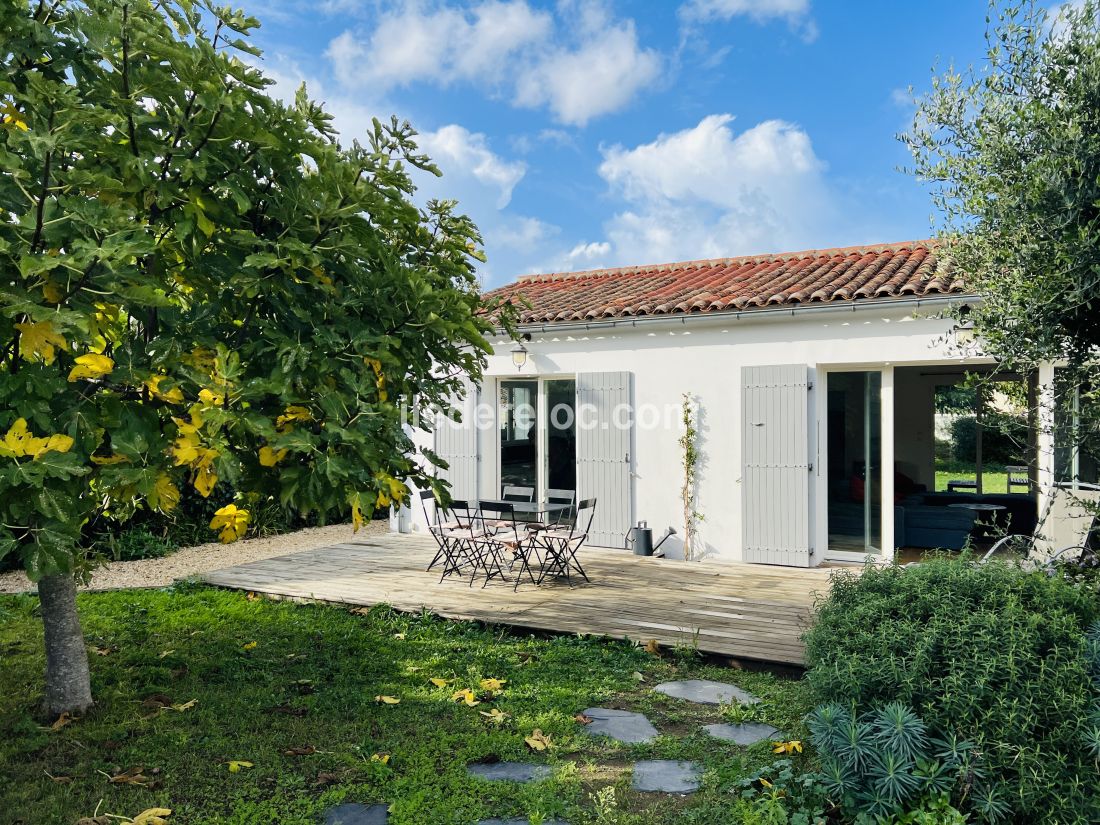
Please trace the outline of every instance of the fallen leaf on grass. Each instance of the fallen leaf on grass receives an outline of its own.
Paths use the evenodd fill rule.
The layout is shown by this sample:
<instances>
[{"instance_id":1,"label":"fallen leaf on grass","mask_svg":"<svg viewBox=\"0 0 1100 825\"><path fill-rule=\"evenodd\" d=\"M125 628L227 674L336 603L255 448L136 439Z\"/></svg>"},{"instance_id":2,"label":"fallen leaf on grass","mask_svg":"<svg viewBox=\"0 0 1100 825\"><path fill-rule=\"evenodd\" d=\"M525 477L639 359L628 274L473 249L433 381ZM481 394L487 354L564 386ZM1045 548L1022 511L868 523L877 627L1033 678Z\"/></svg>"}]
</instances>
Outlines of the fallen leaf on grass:
<instances>
[{"instance_id":1,"label":"fallen leaf on grass","mask_svg":"<svg viewBox=\"0 0 1100 825\"><path fill-rule=\"evenodd\" d=\"M251 650L256 648L259 642L256 641L252 641L242 645L242 650Z\"/></svg>"},{"instance_id":2,"label":"fallen leaf on grass","mask_svg":"<svg viewBox=\"0 0 1100 825\"><path fill-rule=\"evenodd\" d=\"M246 594L246 599L249 601L255 601L260 598L256 592L252 591L248 591Z\"/></svg>"},{"instance_id":3,"label":"fallen leaf on grass","mask_svg":"<svg viewBox=\"0 0 1100 825\"><path fill-rule=\"evenodd\" d=\"M390 753L375 753L370 756L370 761L378 763L385 765L389 763L390 759Z\"/></svg>"},{"instance_id":4,"label":"fallen leaf on grass","mask_svg":"<svg viewBox=\"0 0 1100 825\"><path fill-rule=\"evenodd\" d=\"M341 781L341 775L331 772L319 772L314 783L315 786L320 787L324 787Z\"/></svg>"},{"instance_id":5,"label":"fallen leaf on grass","mask_svg":"<svg viewBox=\"0 0 1100 825\"><path fill-rule=\"evenodd\" d=\"M645 676L639 671L635 671L633 674L633 678L639 682L645 682L646 680Z\"/></svg>"},{"instance_id":6,"label":"fallen leaf on grass","mask_svg":"<svg viewBox=\"0 0 1100 825\"><path fill-rule=\"evenodd\" d=\"M175 653L175 649L168 649L170 650L165 650L161 652L158 656L159 659L163 659Z\"/></svg>"},{"instance_id":7,"label":"fallen leaf on grass","mask_svg":"<svg viewBox=\"0 0 1100 825\"><path fill-rule=\"evenodd\" d=\"M401 700L393 696L385 695L375 695L375 701L380 704L393 705L399 704Z\"/></svg>"},{"instance_id":8,"label":"fallen leaf on grass","mask_svg":"<svg viewBox=\"0 0 1100 825\"><path fill-rule=\"evenodd\" d=\"M399 640L405 640L407 634L403 632L393 633L393 638Z\"/></svg>"},{"instance_id":9,"label":"fallen leaf on grass","mask_svg":"<svg viewBox=\"0 0 1100 825\"><path fill-rule=\"evenodd\" d=\"M438 687L444 687L454 682L454 678L448 679L434 677L429 679L432 684Z\"/></svg>"},{"instance_id":10,"label":"fallen leaf on grass","mask_svg":"<svg viewBox=\"0 0 1100 825\"><path fill-rule=\"evenodd\" d=\"M650 639L645 645L645 652L655 656L660 654L660 646L656 639Z\"/></svg>"},{"instance_id":11,"label":"fallen leaf on grass","mask_svg":"<svg viewBox=\"0 0 1100 825\"><path fill-rule=\"evenodd\" d=\"M592 723L593 719L582 712L574 715L574 720L581 724L586 725Z\"/></svg>"},{"instance_id":12,"label":"fallen leaf on grass","mask_svg":"<svg viewBox=\"0 0 1100 825\"><path fill-rule=\"evenodd\" d=\"M791 754L803 752L803 743L799 740L793 740L785 742L773 742L773 753L778 754Z\"/></svg>"},{"instance_id":13,"label":"fallen leaf on grass","mask_svg":"<svg viewBox=\"0 0 1100 825\"><path fill-rule=\"evenodd\" d=\"M454 702L464 702L467 706L472 707L481 703L476 697L472 690L468 689L462 689L454 693L451 698Z\"/></svg>"},{"instance_id":14,"label":"fallen leaf on grass","mask_svg":"<svg viewBox=\"0 0 1100 825\"><path fill-rule=\"evenodd\" d=\"M57 731L75 721L75 718L67 711L62 713L54 723L49 727L53 731Z\"/></svg>"},{"instance_id":15,"label":"fallen leaf on grass","mask_svg":"<svg viewBox=\"0 0 1100 825\"><path fill-rule=\"evenodd\" d=\"M480 687L484 690L495 692L500 690L507 681L494 678L487 678L480 681Z\"/></svg>"},{"instance_id":16,"label":"fallen leaf on grass","mask_svg":"<svg viewBox=\"0 0 1100 825\"><path fill-rule=\"evenodd\" d=\"M370 614L372 608L366 607L355 607L357 608L352 608L349 612L354 615L366 616Z\"/></svg>"},{"instance_id":17,"label":"fallen leaf on grass","mask_svg":"<svg viewBox=\"0 0 1100 825\"><path fill-rule=\"evenodd\" d=\"M496 724L501 724L511 715L496 708L494 708L489 711L479 711L480 715L485 717Z\"/></svg>"},{"instance_id":18,"label":"fallen leaf on grass","mask_svg":"<svg viewBox=\"0 0 1100 825\"><path fill-rule=\"evenodd\" d=\"M163 808L152 808L144 810L130 821L130 825L167 825L166 817L170 816L172 812L171 809Z\"/></svg>"},{"instance_id":19,"label":"fallen leaf on grass","mask_svg":"<svg viewBox=\"0 0 1100 825\"><path fill-rule=\"evenodd\" d=\"M147 786L152 780L144 774L144 769L140 766L135 766L125 771L121 771L109 776L109 783L119 785L126 785Z\"/></svg>"},{"instance_id":20,"label":"fallen leaf on grass","mask_svg":"<svg viewBox=\"0 0 1100 825\"><path fill-rule=\"evenodd\" d=\"M317 749L310 745L307 746L290 748L283 751L284 755L291 756L302 756L311 755L317 753Z\"/></svg>"},{"instance_id":21,"label":"fallen leaf on grass","mask_svg":"<svg viewBox=\"0 0 1100 825\"><path fill-rule=\"evenodd\" d=\"M193 699L189 701L181 704L174 704L170 706L172 710L179 712L184 712L194 707L197 703L197 699Z\"/></svg>"},{"instance_id":22,"label":"fallen leaf on grass","mask_svg":"<svg viewBox=\"0 0 1100 825\"><path fill-rule=\"evenodd\" d=\"M97 655L105 657L117 651L118 648L110 647L91 646L91 651Z\"/></svg>"},{"instance_id":23,"label":"fallen leaf on grass","mask_svg":"<svg viewBox=\"0 0 1100 825\"><path fill-rule=\"evenodd\" d=\"M59 775L54 775L45 770L43 772L54 782L60 784L67 784L71 782L73 778L71 776Z\"/></svg>"},{"instance_id":24,"label":"fallen leaf on grass","mask_svg":"<svg viewBox=\"0 0 1100 825\"><path fill-rule=\"evenodd\" d=\"M233 773L237 773L244 769L249 769L253 767L253 763L242 760L231 760L227 762L229 772Z\"/></svg>"},{"instance_id":25,"label":"fallen leaf on grass","mask_svg":"<svg viewBox=\"0 0 1100 825\"><path fill-rule=\"evenodd\" d=\"M551 738L544 734L540 729L536 728L530 735L524 738L524 741L532 750L541 752L546 750L552 746Z\"/></svg>"}]
</instances>

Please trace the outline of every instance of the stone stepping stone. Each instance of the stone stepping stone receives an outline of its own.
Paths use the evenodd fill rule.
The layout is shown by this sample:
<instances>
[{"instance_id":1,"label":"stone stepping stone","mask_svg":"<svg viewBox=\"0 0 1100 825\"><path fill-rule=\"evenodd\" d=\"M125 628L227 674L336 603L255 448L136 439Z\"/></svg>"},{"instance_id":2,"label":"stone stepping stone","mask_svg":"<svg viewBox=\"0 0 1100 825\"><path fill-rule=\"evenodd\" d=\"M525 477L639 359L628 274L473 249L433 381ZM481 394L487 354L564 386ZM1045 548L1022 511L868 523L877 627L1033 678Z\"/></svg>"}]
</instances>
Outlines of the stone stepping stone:
<instances>
[{"instance_id":1,"label":"stone stepping stone","mask_svg":"<svg viewBox=\"0 0 1100 825\"><path fill-rule=\"evenodd\" d=\"M467 770L470 775L488 781L508 781L522 783L534 782L546 778L552 774L551 766L517 762L498 762L496 763L476 763L467 766Z\"/></svg>"},{"instance_id":2,"label":"stone stepping stone","mask_svg":"<svg viewBox=\"0 0 1100 825\"><path fill-rule=\"evenodd\" d=\"M324 817L324 825L385 825L388 821L388 805L384 804L367 805L356 803L344 803L326 810Z\"/></svg>"},{"instance_id":3,"label":"stone stepping stone","mask_svg":"<svg viewBox=\"0 0 1100 825\"><path fill-rule=\"evenodd\" d=\"M659 684L653 689L668 696L702 704L728 704L735 701L741 704L757 704L761 699L732 684L707 680L687 680L668 682Z\"/></svg>"},{"instance_id":4,"label":"stone stepping stone","mask_svg":"<svg viewBox=\"0 0 1100 825\"><path fill-rule=\"evenodd\" d=\"M659 732L643 714L621 710L601 708L588 708L582 712L593 721L585 725L585 732L594 736L606 736L618 742L629 744L644 744L654 741Z\"/></svg>"},{"instance_id":5,"label":"stone stepping stone","mask_svg":"<svg viewBox=\"0 0 1100 825\"><path fill-rule=\"evenodd\" d=\"M633 771L632 786L634 790L646 792L689 793L696 791L700 786L701 769L695 763L683 761L663 760L644 760L636 763Z\"/></svg>"},{"instance_id":6,"label":"stone stepping stone","mask_svg":"<svg viewBox=\"0 0 1100 825\"><path fill-rule=\"evenodd\" d=\"M778 729L764 723L747 723L743 724L712 724L704 726L704 730L711 736L726 741L733 742L739 745L748 746L766 740L770 740L779 733Z\"/></svg>"}]
</instances>

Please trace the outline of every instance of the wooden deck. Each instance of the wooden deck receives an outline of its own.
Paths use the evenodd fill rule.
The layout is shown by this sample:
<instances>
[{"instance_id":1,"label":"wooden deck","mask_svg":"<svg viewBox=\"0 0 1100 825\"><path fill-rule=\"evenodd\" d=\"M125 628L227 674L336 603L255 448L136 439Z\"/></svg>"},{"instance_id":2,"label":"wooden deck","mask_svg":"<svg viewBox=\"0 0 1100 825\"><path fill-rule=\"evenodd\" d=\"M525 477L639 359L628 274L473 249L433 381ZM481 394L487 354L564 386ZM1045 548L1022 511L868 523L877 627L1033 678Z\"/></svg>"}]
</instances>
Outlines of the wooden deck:
<instances>
[{"instance_id":1,"label":"wooden deck","mask_svg":"<svg viewBox=\"0 0 1100 825\"><path fill-rule=\"evenodd\" d=\"M359 605L389 604L397 610L415 612L425 609L443 617L554 631L601 635L644 642L653 639L666 646L693 646L706 652L744 659L801 666L805 652L799 637L808 628L814 596L828 589L828 571L726 563L696 563L636 557L623 551L586 548L579 554L592 582L572 587L557 583L536 587L528 583L513 594L512 586L495 580L486 588L452 576L440 584L438 573L423 572L435 551L434 541L425 536L387 535L294 553L208 573L202 578L211 584L295 598Z\"/></svg>"}]
</instances>

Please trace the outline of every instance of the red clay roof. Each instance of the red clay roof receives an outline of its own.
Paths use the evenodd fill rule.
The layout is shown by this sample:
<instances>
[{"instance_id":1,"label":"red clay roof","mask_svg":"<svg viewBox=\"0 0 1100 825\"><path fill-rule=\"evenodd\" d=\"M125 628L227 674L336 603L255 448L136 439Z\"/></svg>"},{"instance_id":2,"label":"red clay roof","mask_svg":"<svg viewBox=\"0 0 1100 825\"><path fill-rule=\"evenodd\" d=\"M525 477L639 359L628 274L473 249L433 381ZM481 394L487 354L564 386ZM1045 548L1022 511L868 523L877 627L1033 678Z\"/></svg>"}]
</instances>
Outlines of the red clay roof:
<instances>
[{"instance_id":1,"label":"red clay roof","mask_svg":"<svg viewBox=\"0 0 1100 825\"><path fill-rule=\"evenodd\" d=\"M959 294L966 292L962 281L937 260L935 240L923 240L881 245L853 247L576 272L523 276L513 283L489 292L486 296L509 298L520 311L520 323L572 322L601 319L750 310L761 307Z\"/></svg>"}]
</instances>

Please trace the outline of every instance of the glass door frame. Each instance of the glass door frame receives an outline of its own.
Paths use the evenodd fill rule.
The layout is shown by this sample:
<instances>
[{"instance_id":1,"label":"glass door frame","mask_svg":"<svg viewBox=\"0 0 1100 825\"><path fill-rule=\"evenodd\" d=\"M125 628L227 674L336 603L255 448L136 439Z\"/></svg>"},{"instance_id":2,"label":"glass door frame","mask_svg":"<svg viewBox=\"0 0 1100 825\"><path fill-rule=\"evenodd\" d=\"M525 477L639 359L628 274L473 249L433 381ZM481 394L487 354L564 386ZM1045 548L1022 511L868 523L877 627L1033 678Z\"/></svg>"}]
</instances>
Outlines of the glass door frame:
<instances>
[{"instance_id":1,"label":"glass door frame","mask_svg":"<svg viewBox=\"0 0 1100 825\"><path fill-rule=\"evenodd\" d=\"M551 381L569 380L574 382L574 427L576 427L576 374L571 374L526 375L506 375L494 376L496 381L495 430L495 463L496 489L492 497L499 497L502 489L501 442L501 409L500 401L501 391L506 383L519 382L537 382L536 405L536 486L535 497L538 502L545 499L548 482L549 471L548 467L549 425L548 393L544 385Z\"/></svg>"},{"instance_id":2,"label":"glass door frame","mask_svg":"<svg viewBox=\"0 0 1100 825\"><path fill-rule=\"evenodd\" d=\"M822 386L817 395L816 412L815 499L815 545L823 550L815 555L819 562L828 561L862 563L869 560L879 563L892 561L895 554L894 499L895 430L894 425L894 367L889 363L861 363L816 365L816 379ZM881 476L880 491L880 546L877 553L829 551L828 496L828 374L846 372L878 372L880 376L880 440L879 463Z\"/></svg>"}]
</instances>

